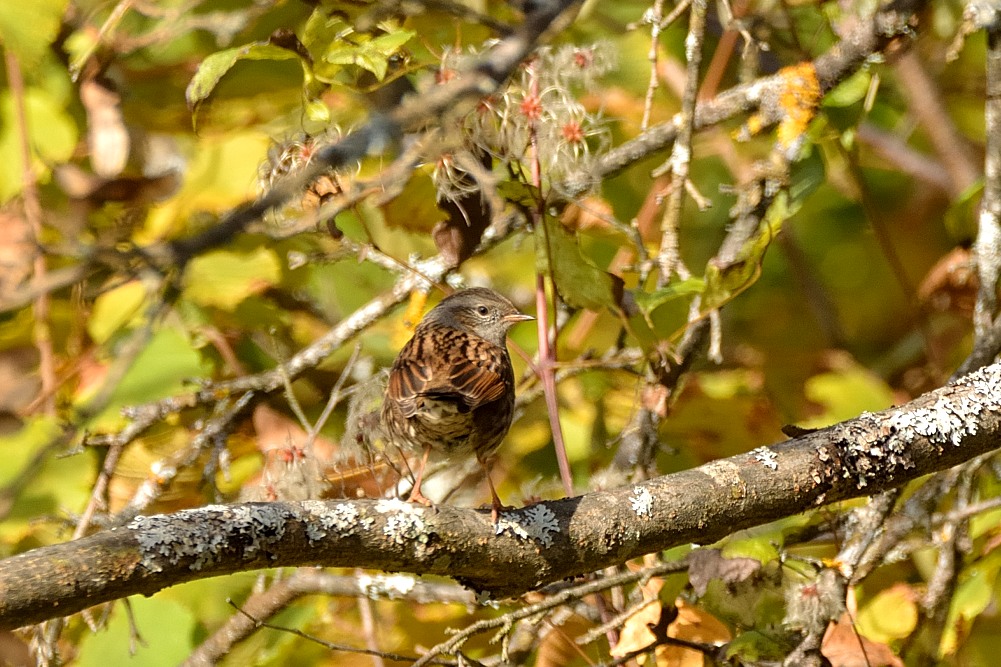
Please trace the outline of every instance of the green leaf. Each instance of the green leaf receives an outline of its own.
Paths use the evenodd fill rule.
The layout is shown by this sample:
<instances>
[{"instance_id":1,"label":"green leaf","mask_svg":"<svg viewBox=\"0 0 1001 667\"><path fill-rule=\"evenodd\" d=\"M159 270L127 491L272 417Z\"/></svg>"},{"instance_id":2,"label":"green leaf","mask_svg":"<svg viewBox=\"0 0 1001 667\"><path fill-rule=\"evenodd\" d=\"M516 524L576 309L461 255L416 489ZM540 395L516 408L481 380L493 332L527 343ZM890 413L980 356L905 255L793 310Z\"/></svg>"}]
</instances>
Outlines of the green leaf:
<instances>
[{"instance_id":1,"label":"green leaf","mask_svg":"<svg viewBox=\"0 0 1001 667\"><path fill-rule=\"evenodd\" d=\"M224 75L240 60L271 60L275 61L299 58L297 54L287 49L265 42L256 42L214 53L203 60L188 85L185 95L189 109L194 111L203 101L209 97Z\"/></svg>"},{"instance_id":2,"label":"green leaf","mask_svg":"<svg viewBox=\"0 0 1001 667\"><path fill-rule=\"evenodd\" d=\"M379 36L371 40L367 46L373 50L386 56L390 56L394 54L405 44L417 34L415 32L403 29L397 29Z\"/></svg>"},{"instance_id":3,"label":"green leaf","mask_svg":"<svg viewBox=\"0 0 1001 667\"><path fill-rule=\"evenodd\" d=\"M21 62L22 68L27 68L37 64L48 50L58 33L60 25L68 0L39 0L21 1L11 0L0 4L0 44L15 54Z\"/></svg>"},{"instance_id":4,"label":"green leaf","mask_svg":"<svg viewBox=\"0 0 1001 667\"><path fill-rule=\"evenodd\" d=\"M67 161L71 156L78 140L78 133L76 125L65 109L65 103L56 98L48 91L29 87L24 95L30 143L36 158L32 166L36 174L48 176L50 165ZM0 204L20 194L23 181L22 175L23 167L21 155L19 131L12 98L8 89L0 95Z\"/></svg>"},{"instance_id":5,"label":"green leaf","mask_svg":"<svg viewBox=\"0 0 1001 667\"><path fill-rule=\"evenodd\" d=\"M838 107L845 107L850 106L864 99L868 93L872 76L868 70L862 69L846 79L827 94L823 101L823 106Z\"/></svg>"},{"instance_id":6,"label":"green leaf","mask_svg":"<svg viewBox=\"0 0 1001 667\"><path fill-rule=\"evenodd\" d=\"M184 278L184 295L198 305L217 307L226 311L233 311L242 300L279 282L281 275L281 263L271 250L261 246L241 250L228 249L211 251L197 257L189 263Z\"/></svg>"},{"instance_id":7,"label":"green leaf","mask_svg":"<svg viewBox=\"0 0 1001 667\"><path fill-rule=\"evenodd\" d=\"M22 468L31 462L36 453L46 444L50 442L60 434L60 425L58 420L53 417L32 417L23 424L20 429L0 437L0 451L4 451L4 465L0 467L0 485L6 485L18 474L22 473Z\"/></svg>"},{"instance_id":8,"label":"green leaf","mask_svg":"<svg viewBox=\"0 0 1001 667\"><path fill-rule=\"evenodd\" d=\"M72 456L60 456L54 453L36 459L45 449L59 439L64 427L56 417L39 417L28 420L20 430L0 438L0 450L4 455L0 483L7 485L18 476L26 473L31 481L29 486L15 497L10 497L13 503L0 526L0 544L8 545L28 540L64 539L53 534L50 538L40 518L57 516L68 511L77 511L85 505L90 495L97 468L97 458L89 451Z\"/></svg>"},{"instance_id":9,"label":"green leaf","mask_svg":"<svg viewBox=\"0 0 1001 667\"><path fill-rule=\"evenodd\" d=\"M86 426L94 431L117 426L122 420L120 413L122 406L139 405L181 392L189 381L207 375L200 355L184 332L178 329L164 328L156 333L135 360L115 389L104 411ZM77 405L85 405L97 387L93 387L89 392L83 393L76 398Z\"/></svg>"},{"instance_id":10,"label":"green leaf","mask_svg":"<svg viewBox=\"0 0 1001 667\"><path fill-rule=\"evenodd\" d=\"M978 211L984 188L984 179L979 179L957 196L946 211L944 220L945 226L951 238L958 243L968 242L976 238L978 227Z\"/></svg>"},{"instance_id":11,"label":"green leaf","mask_svg":"<svg viewBox=\"0 0 1001 667\"><path fill-rule=\"evenodd\" d=\"M632 294L639 308L648 315L657 308L674 300L701 294L705 288L705 282L702 278L693 277L675 282L649 293L639 289L633 290Z\"/></svg>"},{"instance_id":12,"label":"green leaf","mask_svg":"<svg viewBox=\"0 0 1001 667\"><path fill-rule=\"evenodd\" d=\"M807 380L804 387L805 397L812 403L821 407L821 412L799 424L805 428L821 428L853 417L865 411L877 411L887 408L895 402L891 388L877 375L869 370L844 359L839 368L815 375Z\"/></svg>"},{"instance_id":13,"label":"green leaf","mask_svg":"<svg viewBox=\"0 0 1001 667\"><path fill-rule=\"evenodd\" d=\"M538 187L516 180L503 180L497 184L497 192L504 200L523 207L536 207L541 200L541 195Z\"/></svg>"},{"instance_id":14,"label":"green leaf","mask_svg":"<svg viewBox=\"0 0 1001 667\"><path fill-rule=\"evenodd\" d=\"M981 616L988 606L995 602L994 592L997 582L1001 561L997 551L993 551L980 561L964 570L960 576L951 600L946 627L941 643L941 653L946 654L954 652L962 637L967 634L974 620Z\"/></svg>"},{"instance_id":15,"label":"green leaf","mask_svg":"<svg viewBox=\"0 0 1001 667\"><path fill-rule=\"evenodd\" d=\"M780 661L788 652L788 648L768 635L760 631L750 630L741 633L726 645L726 658L736 658L735 663L740 664L751 664L766 661Z\"/></svg>"},{"instance_id":16,"label":"green leaf","mask_svg":"<svg viewBox=\"0 0 1001 667\"><path fill-rule=\"evenodd\" d=\"M359 43L353 43L343 39L331 43L322 59L327 63L337 65L356 65L370 72L380 81L384 79L388 70L389 60L403 44L410 40L416 34L410 31L400 29Z\"/></svg>"},{"instance_id":17,"label":"green leaf","mask_svg":"<svg viewBox=\"0 0 1001 667\"><path fill-rule=\"evenodd\" d=\"M147 291L144 285L139 281L131 281L116 288L100 294L95 300L91 315L87 322L88 333L93 341L99 344L107 342L112 335L135 318L146 299Z\"/></svg>"},{"instance_id":18,"label":"green leaf","mask_svg":"<svg viewBox=\"0 0 1001 667\"><path fill-rule=\"evenodd\" d=\"M165 599L134 596L129 599L131 606L131 615L119 604L106 628L98 632L85 634L80 644L80 650L75 662L80 667L110 667L114 665L142 665L146 667L167 667L183 663L194 647L193 640L196 623L193 613L179 603ZM134 642L129 615L134 619L136 629L142 638L142 642Z\"/></svg>"},{"instance_id":19,"label":"green leaf","mask_svg":"<svg viewBox=\"0 0 1001 667\"><path fill-rule=\"evenodd\" d=\"M920 597L919 593L908 584L899 583L879 592L870 600L866 602L858 613L855 620L859 633L871 640L883 643L887 643L907 637L915 628L919 619L919 611L917 601Z\"/></svg>"},{"instance_id":20,"label":"green leaf","mask_svg":"<svg viewBox=\"0 0 1001 667\"><path fill-rule=\"evenodd\" d=\"M430 232L437 223L446 219L448 215L437 204L437 194L431 175L431 168L418 168L413 174L400 194L382 206L387 225L393 228L402 228L412 232Z\"/></svg>"},{"instance_id":21,"label":"green leaf","mask_svg":"<svg viewBox=\"0 0 1001 667\"><path fill-rule=\"evenodd\" d=\"M325 103L320 100L310 100L305 107L305 115L309 120L317 123L328 124L332 121L329 107Z\"/></svg>"},{"instance_id":22,"label":"green leaf","mask_svg":"<svg viewBox=\"0 0 1001 667\"><path fill-rule=\"evenodd\" d=\"M806 199L816 191L818 187L826 181L827 175L823 159L819 151L813 151L805 157L792 165L790 173L790 180L788 188L789 196L787 207L783 220L788 218L797 213Z\"/></svg>"},{"instance_id":23,"label":"green leaf","mask_svg":"<svg viewBox=\"0 0 1001 667\"><path fill-rule=\"evenodd\" d=\"M715 309L729 301L752 285L757 279L765 253L784 223L799 211L806 199L824 182L826 175L822 159L819 152L815 151L792 166L788 186L777 194L760 225L757 233L737 252L735 261L727 266L720 266L712 261L707 265L705 276L705 297L702 304L704 310Z\"/></svg>"},{"instance_id":24,"label":"green leaf","mask_svg":"<svg viewBox=\"0 0 1001 667\"><path fill-rule=\"evenodd\" d=\"M720 307L751 286L758 278L760 271L760 262L778 229L763 221L758 233L738 252L737 260L726 266L720 266L711 262L706 266L705 279L705 295L701 307L705 311ZM785 193L780 193L779 198L785 198Z\"/></svg>"},{"instance_id":25,"label":"green leaf","mask_svg":"<svg viewBox=\"0 0 1001 667\"><path fill-rule=\"evenodd\" d=\"M535 229L537 267L544 272L549 272L562 299L571 307L598 310L606 308L618 308L623 294L623 280L596 267L582 255L576 238L555 219L547 215Z\"/></svg>"},{"instance_id":26,"label":"green leaf","mask_svg":"<svg viewBox=\"0 0 1001 667\"><path fill-rule=\"evenodd\" d=\"M778 560L784 541L783 529L787 526L777 523L737 532L722 541L721 555L726 558L752 558L763 564Z\"/></svg>"}]
</instances>

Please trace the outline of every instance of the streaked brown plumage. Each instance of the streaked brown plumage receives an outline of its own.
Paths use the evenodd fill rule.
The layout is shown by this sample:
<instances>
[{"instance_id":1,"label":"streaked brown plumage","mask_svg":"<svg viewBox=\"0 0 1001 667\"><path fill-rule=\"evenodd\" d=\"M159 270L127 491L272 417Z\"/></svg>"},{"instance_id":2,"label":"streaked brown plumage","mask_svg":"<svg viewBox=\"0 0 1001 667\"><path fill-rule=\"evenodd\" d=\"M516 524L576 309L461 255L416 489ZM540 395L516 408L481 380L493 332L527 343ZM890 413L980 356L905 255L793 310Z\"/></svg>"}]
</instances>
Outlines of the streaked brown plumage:
<instances>
[{"instance_id":1,"label":"streaked brown plumage","mask_svg":"<svg viewBox=\"0 0 1001 667\"><path fill-rule=\"evenodd\" d=\"M507 433L513 416L514 396L514 376L506 344L506 332L517 322L535 319L519 312L509 300L489 288L473 288L458 292L444 299L422 319L410 341L402 348L391 369L382 414L384 424L392 443L405 448L423 449L424 453L409 500L430 504L419 488L431 449L442 451L448 456L473 453L484 467L491 493L495 523L502 505L491 482L488 461Z\"/></svg>"}]
</instances>

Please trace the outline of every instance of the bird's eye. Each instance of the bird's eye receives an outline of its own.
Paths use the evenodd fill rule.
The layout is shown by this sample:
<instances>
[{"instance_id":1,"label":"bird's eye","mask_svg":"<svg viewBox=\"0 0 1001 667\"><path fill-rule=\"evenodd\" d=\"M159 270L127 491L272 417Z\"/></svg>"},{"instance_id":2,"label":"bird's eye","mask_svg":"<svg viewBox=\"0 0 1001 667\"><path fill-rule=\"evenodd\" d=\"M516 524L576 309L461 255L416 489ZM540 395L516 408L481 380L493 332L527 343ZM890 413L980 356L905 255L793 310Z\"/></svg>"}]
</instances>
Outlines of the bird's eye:
<instances>
[{"instance_id":1,"label":"bird's eye","mask_svg":"<svg viewBox=\"0 0 1001 667\"><path fill-rule=\"evenodd\" d=\"M477 307L477 313L482 316L486 316L489 312L489 308L483 305L481 305Z\"/></svg>"}]
</instances>

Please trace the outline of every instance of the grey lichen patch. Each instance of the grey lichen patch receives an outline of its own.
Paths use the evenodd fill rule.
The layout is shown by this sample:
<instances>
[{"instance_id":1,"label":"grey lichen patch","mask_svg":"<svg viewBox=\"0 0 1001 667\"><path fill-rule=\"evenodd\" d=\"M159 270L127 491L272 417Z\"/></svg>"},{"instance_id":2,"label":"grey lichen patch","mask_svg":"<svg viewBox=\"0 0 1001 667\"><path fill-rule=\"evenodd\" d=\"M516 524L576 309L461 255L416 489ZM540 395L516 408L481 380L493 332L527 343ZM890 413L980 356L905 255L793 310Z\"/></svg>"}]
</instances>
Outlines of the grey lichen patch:
<instances>
[{"instance_id":1,"label":"grey lichen patch","mask_svg":"<svg viewBox=\"0 0 1001 667\"><path fill-rule=\"evenodd\" d=\"M762 446L755 449L751 452L755 460L771 470L778 470L777 454L767 446Z\"/></svg>"},{"instance_id":2,"label":"grey lichen patch","mask_svg":"<svg viewBox=\"0 0 1001 667\"><path fill-rule=\"evenodd\" d=\"M652 511L653 497L648 488L636 486L633 490L633 492L629 499L632 510L640 517L649 517Z\"/></svg>"},{"instance_id":3,"label":"grey lichen patch","mask_svg":"<svg viewBox=\"0 0 1001 667\"><path fill-rule=\"evenodd\" d=\"M280 540L291 517L279 506L267 503L252 503L232 506L214 505L178 512L172 515L138 516L126 526L135 532L140 549L141 565L151 572L161 572L167 564L173 565L190 560L189 569L197 571L216 563L227 553L232 553L243 559L250 559Z\"/></svg>"},{"instance_id":4,"label":"grey lichen patch","mask_svg":"<svg viewBox=\"0 0 1001 667\"><path fill-rule=\"evenodd\" d=\"M521 539L533 539L543 546L548 547L552 546L553 541L551 535L560 531L559 519L545 504L537 504L522 510L511 512L501 512L495 527L495 534L500 535L506 531Z\"/></svg>"},{"instance_id":5,"label":"grey lichen patch","mask_svg":"<svg viewBox=\"0 0 1001 667\"><path fill-rule=\"evenodd\" d=\"M331 505L325 502L312 500L302 501L302 506L306 513L304 520L307 539L312 543L322 540L331 534L341 537L351 536L361 530L369 528L376 522L373 518L363 517L357 507L349 503L342 502Z\"/></svg>"},{"instance_id":6,"label":"grey lichen patch","mask_svg":"<svg viewBox=\"0 0 1001 667\"><path fill-rule=\"evenodd\" d=\"M1001 378L1001 365L993 365L981 369L961 379L955 384L935 392L933 401L926 406L887 411L879 414L864 413L850 423L840 425L834 431L834 437L839 446L843 465L842 474L845 479L854 479L858 489L866 487L871 476L877 473L881 475L894 474L915 466L912 444L919 439L925 439L942 449L946 446L960 446L966 438L977 434L983 415L1001 409L1001 393L998 389Z\"/></svg>"},{"instance_id":7,"label":"grey lichen patch","mask_svg":"<svg viewBox=\"0 0 1001 667\"><path fill-rule=\"evenodd\" d=\"M364 595L372 599L387 599L394 600L403 598L411 592L417 585L417 580L414 576L402 574L388 575L377 575L373 576L362 574L357 579L359 587Z\"/></svg>"},{"instance_id":8,"label":"grey lichen patch","mask_svg":"<svg viewBox=\"0 0 1001 667\"><path fill-rule=\"evenodd\" d=\"M422 506L397 499L380 500L376 506L376 511L389 515L382 532L398 545L413 544L419 547L429 543L431 534L427 529L423 518L425 510Z\"/></svg>"}]
</instances>

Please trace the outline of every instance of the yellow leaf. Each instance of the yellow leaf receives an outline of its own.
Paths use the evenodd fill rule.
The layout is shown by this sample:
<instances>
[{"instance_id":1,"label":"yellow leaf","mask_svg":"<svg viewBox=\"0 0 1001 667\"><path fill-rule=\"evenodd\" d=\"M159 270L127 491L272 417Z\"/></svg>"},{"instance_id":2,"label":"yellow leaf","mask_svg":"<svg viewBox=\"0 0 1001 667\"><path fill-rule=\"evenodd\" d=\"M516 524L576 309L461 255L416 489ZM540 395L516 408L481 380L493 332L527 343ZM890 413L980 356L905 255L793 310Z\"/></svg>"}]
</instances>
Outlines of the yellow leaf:
<instances>
[{"instance_id":1,"label":"yellow leaf","mask_svg":"<svg viewBox=\"0 0 1001 667\"><path fill-rule=\"evenodd\" d=\"M93 309L87 324L88 332L92 340L99 344L106 342L113 334L136 318L145 300L147 292L143 284L139 281L131 281L99 295L95 300Z\"/></svg>"},{"instance_id":2,"label":"yellow leaf","mask_svg":"<svg viewBox=\"0 0 1001 667\"><path fill-rule=\"evenodd\" d=\"M232 249L212 251L195 258L189 263L184 278L184 293L192 301L203 306L213 306L230 312L249 296L259 293L278 282L281 276L281 266L275 254L267 248L257 247L241 251Z\"/></svg>"},{"instance_id":3,"label":"yellow leaf","mask_svg":"<svg viewBox=\"0 0 1001 667\"><path fill-rule=\"evenodd\" d=\"M856 621L859 633L876 642L886 643L909 636L916 626L918 618L918 611L915 592L911 586L901 583L880 592L859 611Z\"/></svg>"}]
</instances>

